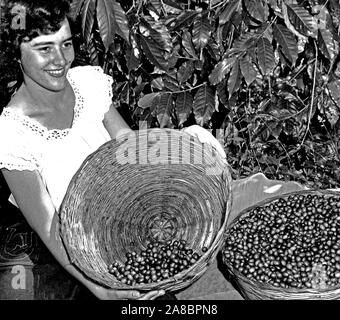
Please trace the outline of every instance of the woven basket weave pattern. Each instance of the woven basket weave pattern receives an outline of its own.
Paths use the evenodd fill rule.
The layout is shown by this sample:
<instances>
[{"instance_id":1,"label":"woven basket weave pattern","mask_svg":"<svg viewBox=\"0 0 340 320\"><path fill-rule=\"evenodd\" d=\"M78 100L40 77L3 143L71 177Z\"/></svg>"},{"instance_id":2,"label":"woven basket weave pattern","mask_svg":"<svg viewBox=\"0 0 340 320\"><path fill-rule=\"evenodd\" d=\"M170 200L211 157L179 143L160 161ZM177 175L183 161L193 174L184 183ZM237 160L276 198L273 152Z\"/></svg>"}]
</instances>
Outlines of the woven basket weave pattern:
<instances>
[{"instance_id":1,"label":"woven basket weave pattern","mask_svg":"<svg viewBox=\"0 0 340 320\"><path fill-rule=\"evenodd\" d=\"M242 274L230 265L225 264L229 274L235 283L244 298L251 300L321 300L319 299L328 300L340 299L340 286L322 289L310 288L299 289L291 288L290 289L277 287L258 281L250 279ZM286 199L291 195L314 195L330 197L333 196L340 198L340 192L336 192L327 190L304 190L300 191L296 191L279 196L273 197L260 202L240 212L236 219L228 226L228 230L232 228L240 219L246 217L254 208L261 207L274 202L282 198Z\"/></svg>"},{"instance_id":2,"label":"woven basket weave pattern","mask_svg":"<svg viewBox=\"0 0 340 320\"><path fill-rule=\"evenodd\" d=\"M116 261L124 264L127 252L144 250L148 241L155 237L153 231L156 224L165 226L166 231L163 235L163 240L185 239L190 247L199 252L205 245L209 249L196 264L173 277L158 283L141 284L133 287L140 290L162 289L171 290L178 290L189 285L202 275L221 247L227 219L229 215L231 202L231 178L225 164L217 157L204 153L204 164L182 163L185 159L192 159L194 152L198 155L203 153L203 145L195 138L175 130L152 129L152 135L165 134L173 140L179 139L187 146L190 141L190 148L182 148L179 153L165 140L158 141L158 146L166 146L169 152L157 153L154 142L140 144L124 140L107 142L85 160L71 182L60 209L61 235L68 253L72 262L91 279L109 288L133 288L118 281L113 275L108 273L108 265ZM122 147L138 154L130 159L139 159L143 156L143 163L122 164L116 159L122 159ZM145 164L145 155L156 155L156 164ZM151 130L139 132L139 138L145 140ZM217 174L206 174L208 168Z\"/></svg>"}]
</instances>

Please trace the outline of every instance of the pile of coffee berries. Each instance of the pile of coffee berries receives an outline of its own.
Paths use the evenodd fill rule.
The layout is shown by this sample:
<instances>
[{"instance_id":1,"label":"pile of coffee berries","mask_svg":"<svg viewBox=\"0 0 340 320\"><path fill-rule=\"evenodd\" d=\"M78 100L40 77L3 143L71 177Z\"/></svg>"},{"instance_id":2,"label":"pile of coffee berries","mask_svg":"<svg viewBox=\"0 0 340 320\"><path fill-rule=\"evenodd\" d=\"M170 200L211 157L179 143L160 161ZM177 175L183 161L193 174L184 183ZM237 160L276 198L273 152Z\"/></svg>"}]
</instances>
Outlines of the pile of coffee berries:
<instances>
[{"instance_id":1,"label":"pile of coffee berries","mask_svg":"<svg viewBox=\"0 0 340 320\"><path fill-rule=\"evenodd\" d=\"M171 277L195 264L200 259L201 255L189 248L185 240L176 240L163 243L158 242L148 243L146 249L137 254L136 252L128 252L126 255L126 260L124 264L114 263L109 266L109 272L115 276L121 282L128 285L145 284L162 281ZM204 246L201 251L206 253L207 249Z\"/></svg>"},{"instance_id":2,"label":"pile of coffee berries","mask_svg":"<svg viewBox=\"0 0 340 320\"><path fill-rule=\"evenodd\" d=\"M323 195L319 194L307 194L291 195L286 198L281 198L261 207L257 207L244 215L227 231L225 245L223 251L223 260L226 265L232 267L248 278L282 288L311 288L316 289L333 287L340 284L340 197L332 195Z\"/></svg>"}]
</instances>

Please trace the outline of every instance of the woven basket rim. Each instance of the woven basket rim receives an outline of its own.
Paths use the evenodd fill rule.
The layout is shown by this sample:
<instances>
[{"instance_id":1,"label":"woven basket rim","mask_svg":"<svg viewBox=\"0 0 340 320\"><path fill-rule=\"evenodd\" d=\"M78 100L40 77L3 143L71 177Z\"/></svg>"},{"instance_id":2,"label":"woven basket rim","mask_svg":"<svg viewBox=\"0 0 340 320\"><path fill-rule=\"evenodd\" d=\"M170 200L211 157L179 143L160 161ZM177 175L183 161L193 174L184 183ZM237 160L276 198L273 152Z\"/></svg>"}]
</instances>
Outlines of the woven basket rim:
<instances>
[{"instance_id":1,"label":"woven basket rim","mask_svg":"<svg viewBox=\"0 0 340 320\"><path fill-rule=\"evenodd\" d=\"M324 288L285 288L269 284L262 281L251 279L244 275L231 265L227 264L223 257L223 263L239 286L241 291L248 291L240 281L248 285L253 288L256 288L257 293L258 291L265 290L272 293L290 294L301 295L301 296L311 294L319 297L326 293L333 292L339 290L339 297L340 295L340 285ZM280 199L285 198L296 195L306 195L310 194L336 196L340 197L340 191L325 189L326 190L318 189L306 189L302 190L297 190L289 192L289 191L282 194L269 197L250 206L240 211L240 212L226 229L226 233L236 224L243 218L247 216L253 209L270 204L271 203Z\"/></svg>"}]
</instances>

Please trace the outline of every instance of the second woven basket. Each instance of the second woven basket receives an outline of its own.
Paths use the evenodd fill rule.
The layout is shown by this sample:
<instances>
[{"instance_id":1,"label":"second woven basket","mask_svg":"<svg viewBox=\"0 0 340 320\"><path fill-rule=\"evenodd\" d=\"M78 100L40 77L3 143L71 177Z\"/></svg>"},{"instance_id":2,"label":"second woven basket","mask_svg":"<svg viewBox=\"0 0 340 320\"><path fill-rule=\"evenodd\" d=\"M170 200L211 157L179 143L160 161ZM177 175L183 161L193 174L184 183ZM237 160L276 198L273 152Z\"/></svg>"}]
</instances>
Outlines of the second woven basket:
<instances>
[{"instance_id":1,"label":"second woven basket","mask_svg":"<svg viewBox=\"0 0 340 320\"><path fill-rule=\"evenodd\" d=\"M231 179L227 166L216 153L193 137L180 131L168 129L151 129L133 132L123 139L108 141L86 159L71 181L60 209L61 236L72 263L89 278L106 287L117 289L137 289L143 291L161 289L172 291L183 289L201 277L221 247L224 233L231 206ZM170 278L159 282L130 285L123 284L108 272L108 265L114 261L123 263L127 252L134 251L138 253L146 248L146 243L161 240L184 239L193 250L201 251L203 247L209 248L194 265Z\"/></svg>"}]
</instances>

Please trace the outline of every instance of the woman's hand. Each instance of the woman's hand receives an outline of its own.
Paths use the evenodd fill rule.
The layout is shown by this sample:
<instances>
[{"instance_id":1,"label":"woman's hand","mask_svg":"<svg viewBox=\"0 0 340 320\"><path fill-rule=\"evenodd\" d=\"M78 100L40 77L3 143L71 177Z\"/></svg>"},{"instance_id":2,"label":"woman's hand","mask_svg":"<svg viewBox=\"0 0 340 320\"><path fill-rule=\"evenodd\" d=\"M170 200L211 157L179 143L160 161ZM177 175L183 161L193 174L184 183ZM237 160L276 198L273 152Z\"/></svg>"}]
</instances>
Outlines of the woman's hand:
<instances>
[{"instance_id":1,"label":"woman's hand","mask_svg":"<svg viewBox=\"0 0 340 320\"><path fill-rule=\"evenodd\" d=\"M146 293L142 293L138 291L134 290L119 290L107 289L103 287L96 285L94 287L90 288L90 289L94 295L98 298L102 300L153 300L165 294L164 290L155 291L151 291Z\"/></svg>"},{"instance_id":2,"label":"woman's hand","mask_svg":"<svg viewBox=\"0 0 340 320\"><path fill-rule=\"evenodd\" d=\"M207 143L211 145L221 156L226 162L226 155L224 149L217 139L207 130L203 128L198 125L193 125L182 129L182 131L187 133L197 138L202 143Z\"/></svg>"}]
</instances>

